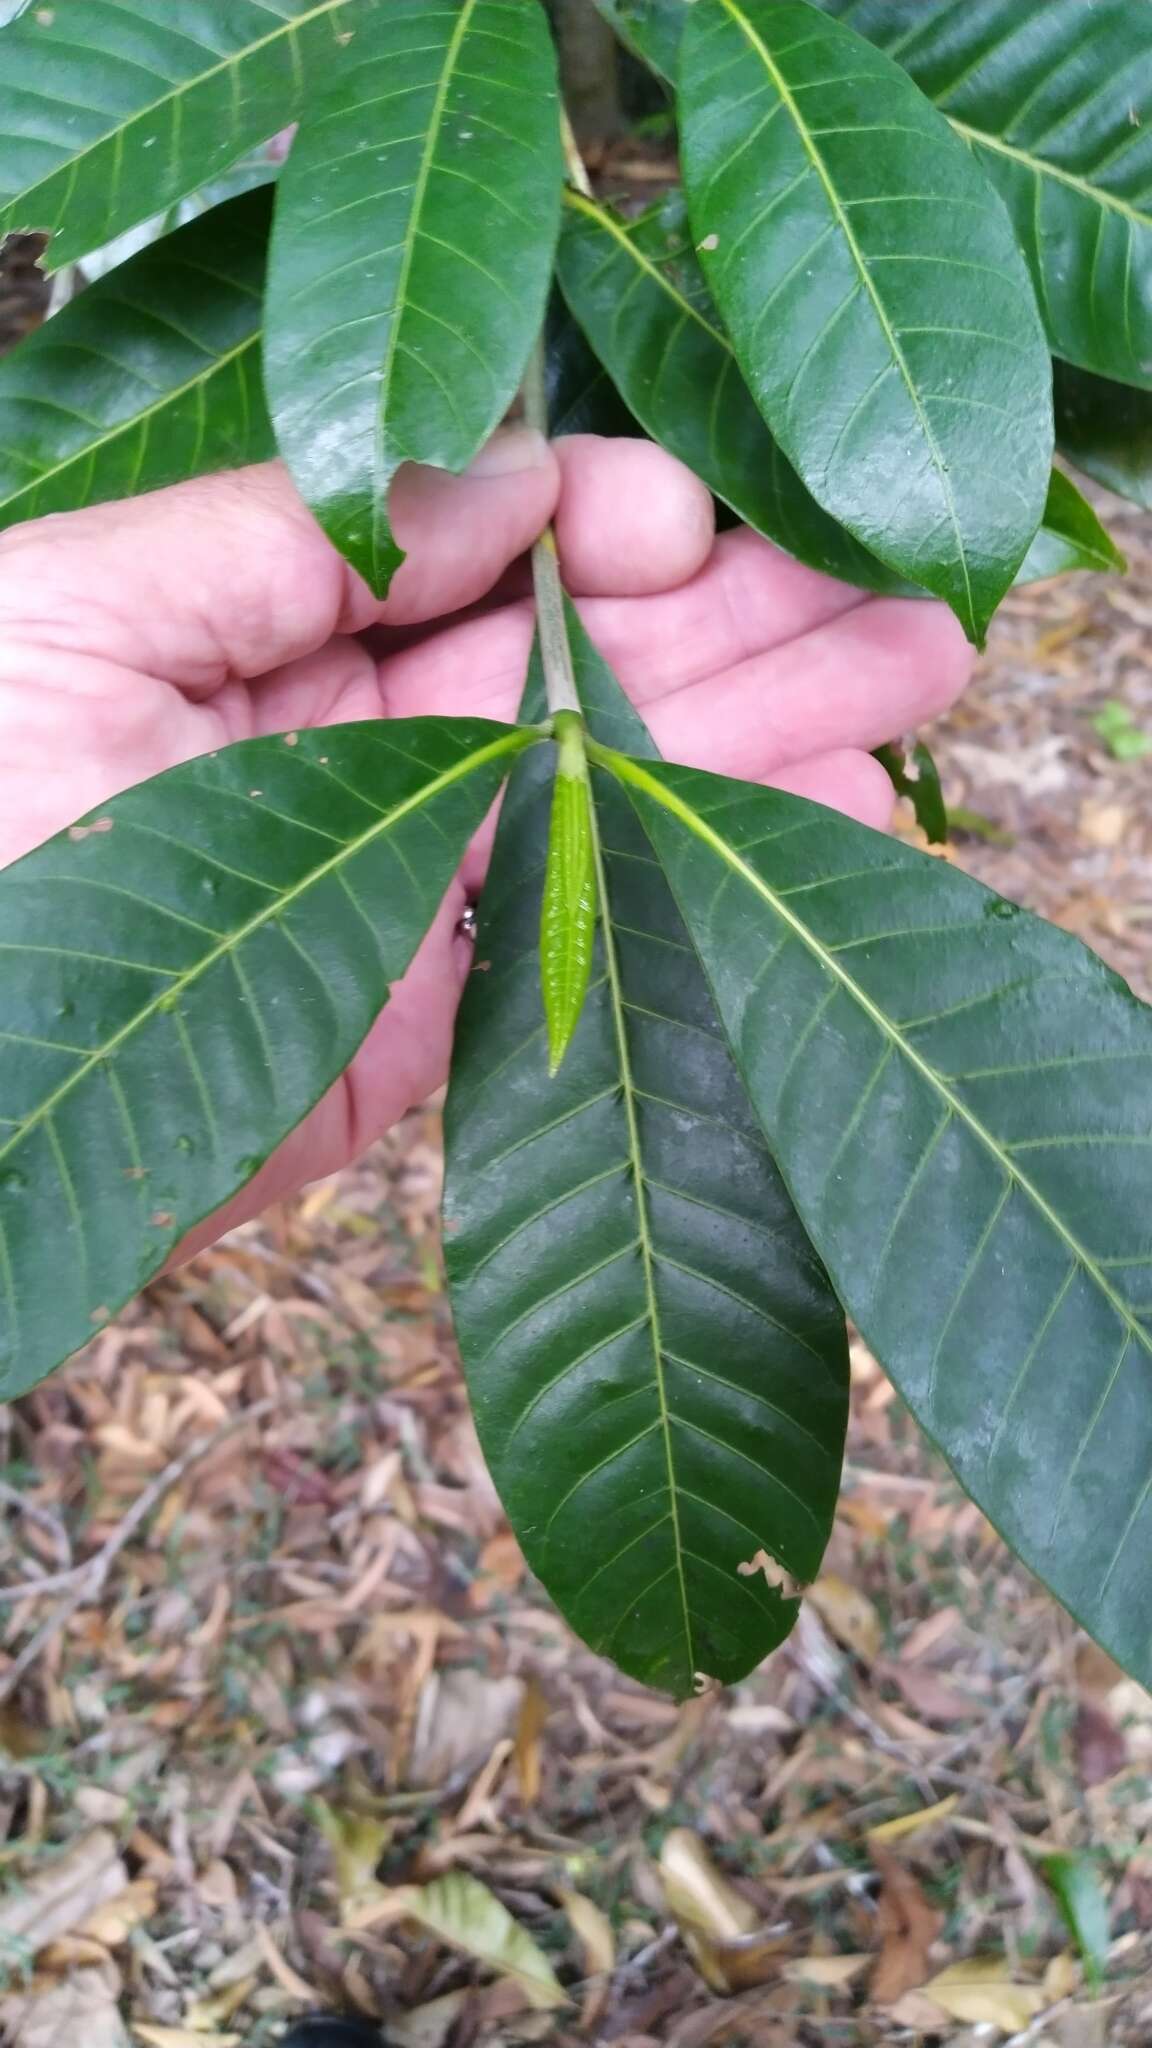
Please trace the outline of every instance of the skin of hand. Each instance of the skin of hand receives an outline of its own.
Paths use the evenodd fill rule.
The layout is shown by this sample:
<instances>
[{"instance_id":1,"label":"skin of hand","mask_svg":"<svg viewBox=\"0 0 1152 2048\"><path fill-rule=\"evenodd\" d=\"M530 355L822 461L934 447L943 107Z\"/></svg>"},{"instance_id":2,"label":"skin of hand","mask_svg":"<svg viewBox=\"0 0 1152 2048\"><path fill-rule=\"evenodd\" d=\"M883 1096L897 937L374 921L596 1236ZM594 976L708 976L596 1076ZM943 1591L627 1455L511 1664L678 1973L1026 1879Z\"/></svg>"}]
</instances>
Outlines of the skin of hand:
<instances>
[{"instance_id":1,"label":"skin of hand","mask_svg":"<svg viewBox=\"0 0 1152 2048\"><path fill-rule=\"evenodd\" d=\"M953 617L936 603L871 597L800 566L745 529L715 538L710 494L682 465L650 443L574 436L551 445L527 428L502 429L462 478L415 467L401 471L392 494L393 525L409 556L381 604L331 547L277 463L191 482L136 500L34 521L0 538L0 866L126 788L197 755L243 738L378 716L470 714L514 720L533 632L525 552L553 519L564 577L589 631L670 759L802 793L882 830L891 822L891 786L868 750L945 710L967 683L972 655ZM491 820L472 847L418 955L349 1069L244 1190L181 1248L184 1257L278 1197L347 1163L446 1078L455 1008L472 959L458 919L481 885L493 828Z\"/></svg>"}]
</instances>

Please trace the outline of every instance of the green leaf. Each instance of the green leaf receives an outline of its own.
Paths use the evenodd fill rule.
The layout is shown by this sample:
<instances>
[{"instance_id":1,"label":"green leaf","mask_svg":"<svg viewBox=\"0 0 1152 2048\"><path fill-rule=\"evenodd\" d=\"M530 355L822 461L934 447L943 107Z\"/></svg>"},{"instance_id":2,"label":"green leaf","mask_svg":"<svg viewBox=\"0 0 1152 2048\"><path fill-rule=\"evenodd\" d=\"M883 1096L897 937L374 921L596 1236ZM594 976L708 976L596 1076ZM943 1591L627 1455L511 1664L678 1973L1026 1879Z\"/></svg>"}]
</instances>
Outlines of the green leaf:
<instances>
[{"instance_id":1,"label":"green leaf","mask_svg":"<svg viewBox=\"0 0 1152 2048\"><path fill-rule=\"evenodd\" d=\"M1058 362L1054 363L1057 443L1062 454L1086 475L1144 509L1152 511L1152 394L1122 386Z\"/></svg>"},{"instance_id":2,"label":"green leaf","mask_svg":"<svg viewBox=\"0 0 1152 2048\"><path fill-rule=\"evenodd\" d=\"M971 147L1006 204L1030 267L1054 353L1104 375L1152 389L1152 141L1147 94L1152 68L1152 9L1125 0L1049 0L1034 6L1011 0L889 0L814 0L898 59Z\"/></svg>"},{"instance_id":3,"label":"green leaf","mask_svg":"<svg viewBox=\"0 0 1152 2048\"><path fill-rule=\"evenodd\" d=\"M575 1630L637 1678L684 1696L700 1673L729 1682L743 1676L786 1636L796 1617L796 1587L814 1577L832 1524L846 1420L847 1364L843 1319L757 1130L680 918L627 800L607 776L593 777L602 923L584 1010L559 1076L550 1081L536 957L551 766L543 748L516 767L504 804L480 916L476 965L461 1010L446 1117L445 1249L455 1322L485 1456L528 1559ZM578 695L592 730L603 740L652 751L647 733L569 611ZM523 710L534 717L544 702L538 653Z\"/></svg>"},{"instance_id":4,"label":"green leaf","mask_svg":"<svg viewBox=\"0 0 1152 2048\"><path fill-rule=\"evenodd\" d=\"M4 960L0 1077L0 1384L9 1399L35 1383L151 1278L186 1232L242 1186L345 1068L416 948L513 755L536 736L481 721L411 720L346 726L238 744L142 784L0 873L0 953Z\"/></svg>"},{"instance_id":5,"label":"green leaf","mask_svg":"<svg viewBox=\"0 0 1152 2048\"><path fill-rule=\"evenodd\" d=\"M930 844L947 844L949 837L949 820L938 768L931 752L923 742L916 741L909 750L900 742L888 743L874 750L874 756L886 770L896 793L911 803L916 821Z\"/></svg>"},{"instance_id":6,"label":"green leaf","mask_svg":"<svg viewBox=\"0 0 1152 2048\"><path fill-rule=\"evenodd\" d=\"M675 192L632 224L572 191L567 193L557 275L569 306L642 428L692 469L749 525L810 566L871 589L894 590L902 583L818 505L774 441L742 379L694 254L681 194Z\"/></svg>"},{"instance_id":7,"label":"green leaf","mask_svg":"<svg viewBox=\"0 0 1152 2048\"><path fill-rule=\"evenodd\" d=\"M1137 724L1130 706L1117 699L1106 700L1102 709L1091 721L1094 730L1104 742L1115 759L1124 761L1139 759L1152 752L1152 736Z\"/></svg>"},{"instance_id":8,"label":"green leaf","mask_svg":"<svg viewBox=\"0 0 1152 2048\"><path fill-rule=\"evenodd\" d=\"M329 79L347 38L389 0L201 0L177 10L170 0L57 0L51 6L31 6L0 33L0 238L13 231L52 232L46 263L53 269L74 261L211 180L249 149L295 119L319 78Z\"/></svg>"},{"instance_id":9,"label":"green leaf","mask_svg":"<svg viewBox=\"0 0 1152 2048\"><path fill-rule=\"evenodd\" d=\"M1077 570L1126 571L1127 561L1092 508L1068 477L1053 469L1043 523L1015 579L1018 586Z\"/></svg>"},{"instance_id":10,"label":"green leaf","mask_svg":"<svg viewBox=\"0 0 1152 2048\"><path fill-rule=\"evenodd\" d=\"M80 295L0 362L0 528L40 515L136 494L216 469L259 461L275 452L263 396L259 357L262 281L271 208L269 191L261 190L223 205L132 258Z\"/></svg>"},{"instance_id":11,"label":"green leaf","mask_svg":"<svg viewBox=\"0 0 1152 2048\"><path fill-rule=\"evenodd\" d=\"M971 638L978 640L1027 551L1043 512L1052 448L1049 362L1027 272L998 199L969 153L895 63L844 26L792 0L695 0L685 33L680 70L681 130L692 225L708 279L747 382L774 435L819 503L890 567L949 601Z\"/></svg>"},{"instance_id":12,"label":"green leaf","mask_svg":"<svg viewBox=\"0 0 1152 2048\"><path fill-rule=\"evenodd\" d=\"M554 292L549 307L546 329L546 392L550 433L553 438L576 433L643 438L643 430L623 402L558 292Z\"/></svg>"},{"instance_id":13,"label":"green leaf","mask_svg":"<svg viewBox=\"0 0 1152 2048\"><path fill-rule=\"evenodd\" d=\"M550 1075L554 1075L562 1062L580 1017L589 984L596 925L597 880L589 782L579 715L561 711L553 722L557 751L541 911L540 938L541 987L548 1034Z\"/></svg>"},{"instance_id":14,"label":"green leaf","mask_svg":"<svg viewBox=\"0 0 1152 2048\"><path fill-rule=\"evenodd\" d=\"M1041 1867L1056 1896L1061 1912L1083 1958L1087 1985L1091 1991L1099 1991L1108 1960L1110 1941L1110 1910L1096 1858L1083 1851L1063 1851L1042 1858Z\"/></svg>"},{"instance_id":15,"label":"green leaf","mask_svg":"<svg viewBox=\"0 0 1152 2048\"><path fill-rule=\"evenodd\" d=\"M279 442L303 494L338 547L381 595L402 558L387 522L387 492L396 470L406 459L463 470L501 420L518 386L543 317L558 227L562 176L555 59L544 10L532 0L391 0L359 31L355 59L336 92L309 109L280 181L268 293L267 386Z\"/></svg>"},{"instance_id":16,"label":"green leaf","mask_svg":"<svg viewBox=\"0 0 1152 2048\"><path fill-rule=\"evenodd\" d=\"M570 2002L543 1951L489 1888L465 1871L450 1871L422 1886L401 1886L389 1893L381 1887L383 1899L404 1905L407 1916L445 1943L479 1962L482 1966L512 1980L530 2006L536 2009L556 2008Z\"/></svg>"},{"instance_id":17,"label":"green leaf","mask_svg":"<svg viewBox=\"0 0 1152 2048\"><path fill-rule=\"evenodd\" d=\"M756 1110L799 1212L849 1314L965 1487L1021 1557L1113 1655L1146 1685L1152 1677L1147 1561L1152 1524L1152 1012L1087 948L948 866L796 798L663 764L616 763L678 899Z\"/></svg>"},{"instance_id":18,"label":"green leaf","mask_svg":"<svg viewBox=\"0 0 1152 2048\"><path fill-rule=\"evenodd\" d=\"M594 0L598 10L610 23L625 46L667 82L675 82L687 0Z\"/></svg>"}]
</instances>

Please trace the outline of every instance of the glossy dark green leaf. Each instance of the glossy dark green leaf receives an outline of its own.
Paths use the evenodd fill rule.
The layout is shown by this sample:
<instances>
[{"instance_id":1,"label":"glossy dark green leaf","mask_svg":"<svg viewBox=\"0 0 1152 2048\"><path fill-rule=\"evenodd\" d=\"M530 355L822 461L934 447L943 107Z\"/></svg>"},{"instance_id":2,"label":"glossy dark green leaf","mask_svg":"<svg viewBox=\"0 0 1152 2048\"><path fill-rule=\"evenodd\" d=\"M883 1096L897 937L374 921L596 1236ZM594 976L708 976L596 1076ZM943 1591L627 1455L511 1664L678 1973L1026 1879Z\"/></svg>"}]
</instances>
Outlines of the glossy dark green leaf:
<instances>
[{"instance_id":1,"label":"glossy dark green leaf","mask_svg":"<svg viewBox=\"0 0 1152 2048\"><path fill-rule=\"evenodd\" d=\"M1055 469L1051 477L1043 523L1015 579L1018 586L1078 570L1125 572L1128 563L1091 506L1067 476Z\"/></svg>"},{"instance_id":2,"label":"glossy dark green leaf","mask_svg":"<svg viewBox=\"0 0 1152 2048\"><path fill-rule=\"evenodd\" d=\"M1078 940L1007 903L961 872L797 798L651 762L622 770L705 968L752 1101L803 1221L851 1317L967 1490L1019 1554L1099 1641L1145 1685L1152 1677L1148 1560L1152 1531L1152 1012Z\"/></svg>"},{"instance_id":3,"label":"glossy dark green leaf","mask_svg":"<svg viewBox=\"0 0 1152 2048\"><path fill-rule=\"evenodd\" d=\"M610 22L625 46L667 82L674 84L678 62L680 42L688 0L594 0L600 13Z\"/></svg>"},{"instance_id":4,"label":"glossy dark green leaf","mask_svg":"<svg viewBox=\"0 0 1152 2048\"><path fill-rule=\"evenodd\" d=\"M678 913L626 797L603 775L593 779L602 872L600 937L582 1017L558 1077L550 1081L536 954L551 772L544 748L517 764L501 814L492 868L480 908L476 966L461 1011L446 1118L445 1248L456 1326L485 1455L528 1559L570 1622L591 1645L643 1681L686 1695L699 1672L728 1682L745 1674L790 1631L797 1611L792 1585L814 1577L832 1524L846 1419L847 1369L843 1319L757 1131ZM602 739L650 750L647 733L570 613L577 686L589 722ZM536 716L544 696L538 655L523 711Z\"/></svg>"},{"instance_id":5,"label":"glossy dark green leaf","mask_svg":"<svg viewBox=\"0 0 1152 2048\"><path fill-rule=\"evenodd\" d=\"M402 557L388 525L387 493L396 469L409 458L456 471L465 467L503 417L516 391L544 314L557 232L563 171L554 54L544 11L535 0L391 0L358 32L354 58L337 91L308 111L280 182L269 283L265 374L279 442L303 494L338 547L381 594Z\"/></svg>"},{"instance_id":6,"label":"glossy dark green leaf","mask_svg":"<svg viewBox=\"0 0 1152 2048\"><path fill-rule=\"evenodd\" d=\"M908 746L901 742L890 742L874 750L874 756L886 770L897 795L911 802L916 822L930 844L947 844L949 837L949 819L938 768L932 753L924 743L917 741Z\"/></svg>"},{"instance_id":7,"label":"glossy dark green leaf","mask_svg":"<svg viewBox=\"0 0 1152 2048\"><path fill-rule=\"evenodd\" d=\"M12 1399L80 1344L154 1274L187 1230L239 1189L346 1066L423 935L524 734L478 720L372 722L237 744L137 787L0 873L0 1387Z\"/></svg>"},{"instance_id":8,"label":"glossy dark green leaf","mask_svg":"<svg viewBox=\"0 0 1152 2048\"><path fill-rule=\"evenodd\" d=\"M1152 510L1152 394L1123 386L1058 362L1054 363L1057 444L1064 456L1086 475L1146 510Z\"/></svg>"},{"instance_id":9,"label":"glossy dark green leaf","mask_svg":"<svg viewBox=\"0 0 1152 2048\"><path fill-rule=\"evenodd\" d=\"M86 290L0 362L0 527L45 514L147 491L208 471L261 460L275 452L260 374L261 294L271 208L270 193L261 190L225 204L135 256Z\"/></svg>"},{"instance_id":10,"label":"glossy dark green leaf","mask_svg":"<svg viewBox=\"0 0 1152 2048\"><path fill-rule=\"evenodd\" d=\"M558 292L553 292L546 325L546 392L551 436L580 433L643 438L643 429L627 408Z\"/></svg>"},{"instance_id":11,"label":"glossy dark green leaf","mask_svg":"<svg viewBox=\"0 0 1152 2048\"><path fill-rule=\"evenodd\" d=\"M768 425L817 501L887 565L950 602L970 636L978 640L1027 551L1043 512L1052 452L1050 368L1031 285L1002 206L969 152L896 64L842 24L792 0L694 0L681 53L679 97L686 183L697 248L740 365Z\"/></svg>"},{"instance_id":12,"label":"glossy dark green leaf","mask_svg":"<svg viewBox=\"0 0 1152 2048\"><path fill-rule=\"evenodd\" d=\"M168 0L56 0L52 6L30 6L0 34L0 232L49 231L54 235L45 261L54 268L79 258L216 177L243 153L298 117L308 93L330 77L350 35L388 0Z\"/></svg>"},{"instance_id":13,"label":"glossy dark green leaf","mask_svg":"<svg viewBox=\"0 0 1152 2048\"><path fill-rule=\"evenodd\" d=\"M1147 94L1152 74L1152 8L1126 0L961 0L814 0L899 59L971 147L1006 204L1030 266L1054 352L1093 371L1152 388L1152 131Z\"/></svg>"},{"instance_id":14,"label":"glossy dark green leaf","mask_svg":"<svg viewBox=\"0 0 1152 2048\"><path fill-rule=\"evenodd\" d=\"M675 192L631 224L576 193L568 192L557 273L569 306L642 428L698 474L748 524L809 565L870 589L893 590L902 582L816 503L770 434L744 382L701 273L680 195Z\"/></svg>"}]
</instances>

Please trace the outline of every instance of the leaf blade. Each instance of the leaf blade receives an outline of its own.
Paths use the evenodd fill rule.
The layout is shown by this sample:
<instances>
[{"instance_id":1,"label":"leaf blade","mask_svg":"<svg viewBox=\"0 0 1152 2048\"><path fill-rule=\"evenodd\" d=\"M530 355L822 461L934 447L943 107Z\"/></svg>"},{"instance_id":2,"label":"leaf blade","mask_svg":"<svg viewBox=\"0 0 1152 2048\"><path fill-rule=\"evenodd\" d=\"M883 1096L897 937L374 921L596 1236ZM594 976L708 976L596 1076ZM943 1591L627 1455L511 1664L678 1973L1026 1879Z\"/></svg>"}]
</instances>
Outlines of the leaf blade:
<instances>
[{"instance_id":1,"label":"leaf blade","mask_svg":"<svg viewBox=\"0 0 1152 2048\"><path fill-rule=\"evenodd\" d=\"M1146 11L1115 0L1085 8L1079 0L1053 0L1040 9L1019 9L1012 0L981 0L958 11L948 0L925 0L912 24L901 0L815 0L826 13L850 17L853 28L896 56L974 150L1005 203L1033 275L1053 352L1103 376L1152 389L1152 138L1141 118L1140 91L1152 68L1152 23Z\"/></svg>"},{"instance_id":2,"label":"leaf blade","mask_svg":"<svg viewBox=\"0 0 1152 2048\"><path fill-rule=\"evenodd\" d=\"M596 926L597 879L588 773L577 715L558 713L553 733L558 745L541 911L540 947L542 992L548 1028L550 1075L554 1075L561 1064L579 1020L590 978Z\"/></svg>"},{"instance_id":3,"label":"leaf blade","mask_svg":"<svg viewBox=\"0 0 1152 2048\"><path fill-rule=\"evenodd\" d=\"M692 247L681 197L674 193L637 220L627 223L602 206L568 191L557 272L569 307L635 417L646 431L702 478L745 522L809 566L867 588L890 591L906 587L901 578L878 561L817 504L772 437L740 375L733 350L711 302ZM626 297L628 321L617 318Z\"/></svg>"},{"instance_id":4,"label":"leaf blade","mask_svg":"<svg viewBox=\"0 0 1152 2048\"><path fill-rule=\"evenodd\" d=\"M275 451L259 375L261 289L271 196L261 189L218 208L130 259L88 289L0 361L0 529L39 516L151 490L213 470L261 461Z\"/></svg>"},{"instance_id":5,"label":"leaf blade","mask_svg":"<svg viewBox=\"0 0 1152 2048\"><path fill-rule=\"evenodd\" d=\"M750 389L775 436L818 502L891 567L946 599L976 641L1022 560L1042 514L1051 456L1050 370L1027 272L997 198L945 123L895 63L831 17L815 26L811 7L786 0L696 0L681 51L680 96L686 182L697 248ZM988 411L1000 417L995 475L985 462ZM746 218L749 187L741 159L753 150L759 207ZM941 258L936 247L944 204L958 255ZM966 262L983 272L978 323L973 321ZM770 344L763 339L767 313L774 322Z\"/></svg>"},{"instance_id":6,"label":"leaf blade","mask_svg":"<svg viewBox=\"0 0 1152 2048\"><path fill-rule=\"evenodd\" d=\"M594 778L602 933L581 1021L557 1080L549 1082L534 950L549 789L543 754L520 764L506 795L479 922L478 961L462 1005L446 1114L445 1255L458 1337L485 1456L527 1556L575 1630L637 1677L684 1696L700 1671L726 1680L744 1674L788 1633L798 1609L779 1576L739 1570L760 1551L778 1560L797 1583L814 1577L832 1519L846 1416L847 1362L843 1320L752 1122L679 918L626 803L602 775ZM574 665L584 717L603 739L651 749L647 733L570 612ZM534 716L544 695L538 658L523 711ZM811 1482L806 1504L793 1496L798 1472Z\"/></svg>"},{"instance_id":7,"label":"leaf blade","mask_svg":"<svg viewBox=\"0 0 1152 2048\"><path fill-rule=\"evenodd\" d=\"M1015 579L1018 586L1075 571L1126 572L1128 562L1087 500L1061 470L1052 470L1043 523Z\"/></svg>"},{"instance_id":8,"label":"leaf blade","mask_svg":"<svg viewBox=\"0 0 1152 2048\"><path fill-rule=\"evenodd\" d=\"M1152 1098L1152 1013L1079 942L997 898L967 876L797 799L658 764L618 766L646 820L704 964L753 1101L804 1222L849 1311L973 1499L1088 1630L1144 1683L1152 1673L1152 1635L1142 1599L1139 1543L1152 1529L1152 1408L1146 1397L1152 1354L1152 1216L1147 1104ZM752 904L774 969L772 1018L748 1001L749 915ZM739 960L703 895L716 887L717 863L743 916ZM798 1075L821 1100L821 1119L813 1120ZM1070 1134L1059 1130L1060 1114L1080 1119ZM707 821L724 806L723 830Z\"/></svg>"},{"instance_id":9,"label":"leaf blade","mask_svg":"<svg viewBox=\"0 0 1152 2048\"><path fill-rule=\"evenodd\" d=\"M533 736L475 721L408 720L244 742L144 783L0 873L0 951L5 963L0 1123L0 1371L11 1388L25 1389L89 1336L158 1269L186 1231L240 1188L346 1066L429 924L471 833L483 818L511 756ZM292 1004L292 1034L279 1046L271 1038L271 1013ZM366 909L360 890L381 892L381 908Z\"/></svg>"},{"instance_id":10,"label":"leaf blade","mask_svg":"<svg viewBox=\"0 0 1152 2048\"><path fill-rule=\"evenodd\" d=\"M53 235L45 262L54 269L75 260L217 176L236 158L296 118L314 77L342 58L344 33L355 27L375 0L200 0L195 17L174 25L169 0L131 0L113 11L96 0L75 0L66 8L29 8L0 33L0 61L6 84L0 119L0 238L10 231L46 231Z\"/></svg>"},{"instance_id":11,"label":"leaf blade","mask_svg":"<svg viewBox=\"0 0 1152 2048\"><path fill-rule=\"evenodd\" d=\"M1054 365L1057 441L1062 454L1084 474L1146 510L1152 511L1152 395L1111 382L1059 362Z\"/></svg>"},{"instance_id":12,"label":"leaf blade","mask_svg":"<svg viewBox=\"0 0 1152 2048\"><path fill-rule=\"evenodd\" d=\"M544 312L559 217L562 175L554 52L543 12L534 0L391 0L359 32L356 62L340 90L309 109L280 181L270 267L265 362L268 394L281 448L305 497L333 540L381 595L402 558L387 519L387 492L395 472L407 459L461 471L499 423L513 398Z\"/></svg>"}]
</instances>

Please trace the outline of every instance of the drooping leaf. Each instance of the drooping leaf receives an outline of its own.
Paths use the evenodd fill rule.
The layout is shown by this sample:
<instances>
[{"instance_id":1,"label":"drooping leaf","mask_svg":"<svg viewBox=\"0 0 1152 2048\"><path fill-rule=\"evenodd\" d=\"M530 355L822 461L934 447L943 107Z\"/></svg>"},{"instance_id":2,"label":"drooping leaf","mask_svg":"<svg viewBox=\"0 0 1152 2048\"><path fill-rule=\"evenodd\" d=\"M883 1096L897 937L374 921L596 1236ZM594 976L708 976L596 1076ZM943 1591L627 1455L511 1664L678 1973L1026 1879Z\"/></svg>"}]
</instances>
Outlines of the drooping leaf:
<instances>
[{"instance_id":1,"label":"drooping leaf","mask_svg":"<svg viewBox=\"0 0 1152 2048\"><path fill-rule=\"evenodd\" d=\"M700 955L751 1097L801 1216L847 1310L970 1495L1085 1627L1144 1684L1152 1677L1152 1617L1146 1591L1152 1520L1152 1011L1076 939L1003 901L961 872L798 799L659 763L620 767Z\"/></svg>"},{"instance_id":2,"label":"drooping leaf","mask_svg":"<svg viewBox=\"0 0 1152 2048\"><path fill-rule=\"evenodd\" d=\"M562 172L554 52L543 8L531 0L391 0L366 21L339 89L308 110L280 182L268 291L267 384L279 442L302 492L332 539L380 594L402 557L388 523L386 493L405 459L462 470L495 428L512 400L543 317L558 226Z\"/></svg>"},{"instance_id":3,"label":"drooping leaf","mask_svg":"<svg viewBox=\"0 0 1152 2048\"><path fill-rule=\"evenodd\" d=\"M1126 572L1127 561L1088 502L1064 473L1053 469L1043 522L1015 579L1018 586L1079 570Z\"/></svg>"},{"instance_id":4,"label":"drooping leaf","mask_svg":"<svg viewBox=\"0 0 1152 2048\"><path fill-rule=\"evenodd\" d=\"M195 6L174 7L171 0L58 0L52 6L31 6L0 33L0 232L44 231L54 235L44 262L53 269L70 263L217 176L243 153L298 117L307 94L343 59L346 40L388 0L196 0Z\"/></svg>"},{"instance_id":5,"label":"drooping leaf","mask_svg":"<svg viewBox=\"0 0 1152 2048\"><path fill-rule=\"evenodd\" d=\"M1099 378L1058 361L1054 364L1057 443L1062 454L1084 474L1146 510L1152 510L1152 394Z\"/></svg>"},{"instance_id":6,"label":"drooping leaf","mask_svg":"<svg viewBox=\"0 0 1152 2048\"><path fill-rule=\"evenodd\" d=\"M579 1020L589 983L597 917L597 879L589 781L578 714L561 712L555 720L554 732L557 748L541 910L540 937L541 988L548 1032L550 1073L554 1074L561 1064Z\"/></svg>"},{"instance_id":7,"label":"drooping leaf","mask_svg":"<svg viewBox=\"0 0 1152 2048\"><path fill-rule=\"evenodd\" d=\"M666 81L675 83L680 43L688 0L594 0L600 13L609 21L626 47Z\"/></svg>"},{"instance_id":8,"label":"drooping leaf","mask_svg":"<svg viewBox=\"0 0 1152 2048\"><path fill-rule=\"evenodd\" d=\"M567 193L557 275L569 306L629 407L647 432L698 474L744 521L811 566L871 589L894 590L902 582L817 504L770 434L744 381L705 284L692 244L682 197L675 192L631 224L573 191Z\"/></svg>"},{"instance_id":9,"label":"drooping leaf","mask_svg":"<svg viewBox=\"0 0 1152 2048\"><path fill-rule=\"evenodd\" d=\"M938 768L930 749L922 742L916 741L909 748L900 742L889 742L874 750L874 755L887 772L897 795L911 802L916 821L930 844L946 844L949 837L948 813Z\"/></svg>"},{"instance_id":10,"label":"drooping leaf","mask_svg":"<svg viewBox=\"0 0 1152 2048\"><path fill-rule=\"evenodd\" d=\"M897 58L970 146L1005 202L1031 268L1053 352L1102 375L1152 389L1152 140L1147 95L1152 69L1152 10L1125 0L1048 0L1038 6L1017 0L896 0L814 0Z\"/></svg>"},{"instance_id":11,"label":"drooping leaf","mask_svg":"<svg viewBox=\"0 0 1152 2048\"><path fill-rule=\"evenodd\" d=\"M844 25L792 0L694 0L681 51L679 94L686 183L696 246L742 370L770 428L818 502L886 564L948 601L977 641L1027 551L1043 513L1052 449L1049 361L1028 275L999 200L970 153L896 64Z\"/></svg>"},{"instance_id":12,"label":"drooping leaf","mask_svg":"<svg viewBox=\"0 0 1152 2048\"><path fill-rule=\"evenodd\" d=\"M7 1399L26 1389L92 1333L154 1274L187 1230L239 1189L346 1066L426 930L470 836L486 812L512 756L534 736L481 721L416 720L368 723L241 743L140 785L0 873L0 1380Z\"/></svg>"},{"instance_id":13,"label":"drooping leaf","mask_svg":"<svg viewBox=\"0 0 1152 2048\"><path fill-rule=\"evenodd\" d=\"M526 1556L569 1621L592 1646L644 1681L686 1695L699 1673L728 1681L742 1676L790 1631L799 1586L815 1576L832 1521L846 1418L847 1375L844 1321L755 1126L681 921L627 800L607 777L593 776L602 924L583 1014L557 1078L550 1080L536 956L551 766L543 748L516 767L505 799L478 927L477 962L461 1009L446 1116L445 1249L456 1327L485 1454ZM570 612L578 696L600 738L650 751L647 733ZM544 693L537 655L523 711L536 716Z\"/></svg>"},{"instance_id":14,"label":"drooping leaf","mask_svg":"<svg viewBox=\"0 0 1152 2048\"><path fill-rule=\"evenodd\" d=\"M275 452L260 376L260 301L271 206L266 190L227 203L132 258L80 295L0 362L0 527L46 514L154 489L202 473L261 460Z\"/></svg>"}]
</instances>

